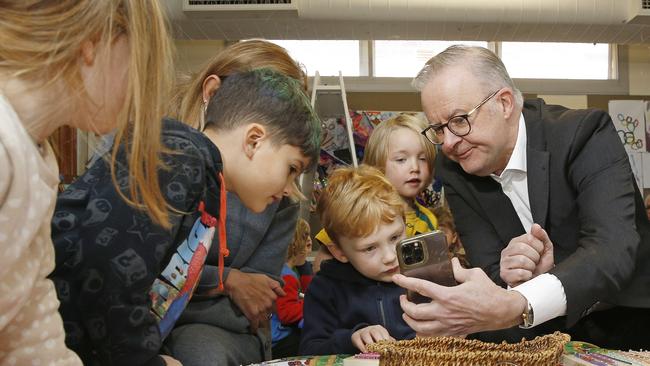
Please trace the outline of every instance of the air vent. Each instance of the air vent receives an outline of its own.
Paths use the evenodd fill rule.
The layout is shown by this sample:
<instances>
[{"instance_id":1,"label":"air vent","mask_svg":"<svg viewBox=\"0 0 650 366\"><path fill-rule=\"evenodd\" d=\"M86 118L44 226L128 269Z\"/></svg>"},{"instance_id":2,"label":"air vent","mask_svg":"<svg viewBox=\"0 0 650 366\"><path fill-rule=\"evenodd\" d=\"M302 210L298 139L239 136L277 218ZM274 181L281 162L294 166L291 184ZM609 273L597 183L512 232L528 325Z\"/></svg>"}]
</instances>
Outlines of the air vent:
<instances>
[{"instance_id":1,"label":"air vent","mask_svg":"<svg viewBox=\"0 0 650 366\"><path fill-rule=\"evenodd\" d=\"M249 5L272 4L291 4L292 0L189 0L189 5Z\"/></svg>"},{"instance_id":2,"label":"air vent","mask_svg":"<svg viewBox=\"0 0 650 366\"><path fill-rule=\"evenodd\" d=\"M633 24L650 25L650 0L629 0L630 8L631 11L628 23Z\"/></svg>"},{"instance_id":3,"label":"air vent","mask_svg":"<svg viewBox=\"0 0 650 366\"><path fill-rule=\"evenodd\" d=\"M289 10L298 11L295 2L298 0L214 0L183 0L183 10L186 12L203 12L240 11L285 11Z\"/></svg>"}]
</instances>

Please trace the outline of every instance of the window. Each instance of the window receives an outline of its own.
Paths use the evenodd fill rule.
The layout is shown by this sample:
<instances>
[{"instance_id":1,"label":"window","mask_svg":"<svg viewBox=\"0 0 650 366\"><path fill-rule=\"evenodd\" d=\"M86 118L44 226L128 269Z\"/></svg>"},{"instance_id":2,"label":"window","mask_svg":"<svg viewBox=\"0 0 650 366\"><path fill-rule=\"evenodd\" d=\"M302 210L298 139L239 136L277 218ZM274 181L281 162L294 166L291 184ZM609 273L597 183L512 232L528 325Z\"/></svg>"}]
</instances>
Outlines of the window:
<instances>
[{"instance_id":1,"label":"window","mask_svg":"<svg viewBox=\"0 0 650 366\"><path fill-rule=\"evenodd\" d=\"M605 80L609 79L609 44L575 43L502 42L501 57L511 77L515 78L560 79L586 79Z\"/></svg>"},{"instance_id":2,"label":"window","mask_svg":"<svg viewBox=\"0 0 650 366\"><path fill-rule=\"evenodd\" d=\"M391 40L374 41L374 76L381 77L407 77L414 78L424 65L430 58L452 45L459 44L486 47L488 46L487 42L459 41L413 41Z\"/></svg>"},{"instance_id":3,"label":"window","mask_svg":"<svg viewBox=\"0 0 650 366\"><path fill-rule=\"evenodd\" d=\"M317 70L321 76L337 76L340 70L344 76L361 76L360 69L360 41L356 40L269 40L287 49L292 58L303 64L306 68L309 76L314 76Z\"/></svg>"}]
</instances>

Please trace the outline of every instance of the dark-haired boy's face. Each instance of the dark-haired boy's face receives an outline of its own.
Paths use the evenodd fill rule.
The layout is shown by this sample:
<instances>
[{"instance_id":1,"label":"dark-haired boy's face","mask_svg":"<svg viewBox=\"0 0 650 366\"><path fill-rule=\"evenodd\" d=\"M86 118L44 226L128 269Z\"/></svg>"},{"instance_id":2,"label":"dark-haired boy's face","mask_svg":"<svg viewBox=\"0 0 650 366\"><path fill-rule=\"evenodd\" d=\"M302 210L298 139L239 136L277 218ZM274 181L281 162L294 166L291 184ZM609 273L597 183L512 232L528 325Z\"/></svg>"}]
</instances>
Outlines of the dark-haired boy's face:
<instances>
[{"instance_id":1,"label":"dark-haired boy's face","mask_svg":"<svg viewBox=\"0 0 650 366\"><path fill-rule=\"evenodd\" d=\"M254 212L262 212L269 205L279 200L284 196L291 194L295 180L309 164L310 159L306 157L298 147L286 144L278 146L269 139L264 139L248 163L248 167L242 167L238 184L237 193L243 204Z\"/></svg>"}]
</instances>

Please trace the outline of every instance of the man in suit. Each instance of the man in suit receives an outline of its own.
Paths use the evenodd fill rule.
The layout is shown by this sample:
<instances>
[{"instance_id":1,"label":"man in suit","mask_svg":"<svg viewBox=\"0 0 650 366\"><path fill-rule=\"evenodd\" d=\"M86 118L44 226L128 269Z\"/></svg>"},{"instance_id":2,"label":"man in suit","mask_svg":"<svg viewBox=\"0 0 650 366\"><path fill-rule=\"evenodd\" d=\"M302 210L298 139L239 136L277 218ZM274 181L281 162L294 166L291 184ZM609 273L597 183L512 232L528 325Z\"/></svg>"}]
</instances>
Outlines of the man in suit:
<instances>
[{"instance_id":1,"label":"man in suit","mask_svg":"<svg viewBox=\"0 0 650 366\"><path fill-rule=\"evenodd\" d=\"M477 333L476 338L494 341L515 341L558 330L570 333L573 338L612 348L648 348L650 322L650 224L645 213L644 202L633 177L627 156L609 116L599 110L573 110L545 104L541 98L524 102L499 57L485 48L453 46L428 61L413 83L420 90L423 109L430 125L423 133L442 149L435 171L444 182L445 194L453 214L472 269L463 269L454 259L454 272L460 286L445 287L429 282L397 275L394 282L434 299L431 303L417 305L402 299L406 322L421 335L456 335Z\"/></svg>"}]
</instances>

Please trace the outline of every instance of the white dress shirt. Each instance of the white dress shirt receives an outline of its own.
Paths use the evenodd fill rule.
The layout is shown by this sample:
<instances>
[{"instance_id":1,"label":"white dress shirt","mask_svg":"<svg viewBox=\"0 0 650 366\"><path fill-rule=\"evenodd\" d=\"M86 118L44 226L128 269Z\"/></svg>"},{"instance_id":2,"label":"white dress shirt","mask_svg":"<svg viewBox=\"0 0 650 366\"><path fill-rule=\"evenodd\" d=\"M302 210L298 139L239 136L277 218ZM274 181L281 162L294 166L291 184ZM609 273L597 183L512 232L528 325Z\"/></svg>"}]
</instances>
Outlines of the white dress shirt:
<instances>
[{"instance_id":1,"label":"white dress shirt","mask_svg":"<svg viewBox=\"0 0 650 366\"><path fill-rule=\"evenodd\" d=\"M504 193L510 200L526 232L530 233L533 222L528 193L527 174L527 159L526 155L527 141L526 128L523 114L520 115L517 139L511 156L503 172L499 176L492 174L491 177L500 184ZM533 327L549 320L566 314L566 297L563 286L557 277L551 274L545 273L511 289L520 292L532 307L534 315Z\"/></svg>"}]
</instances>

